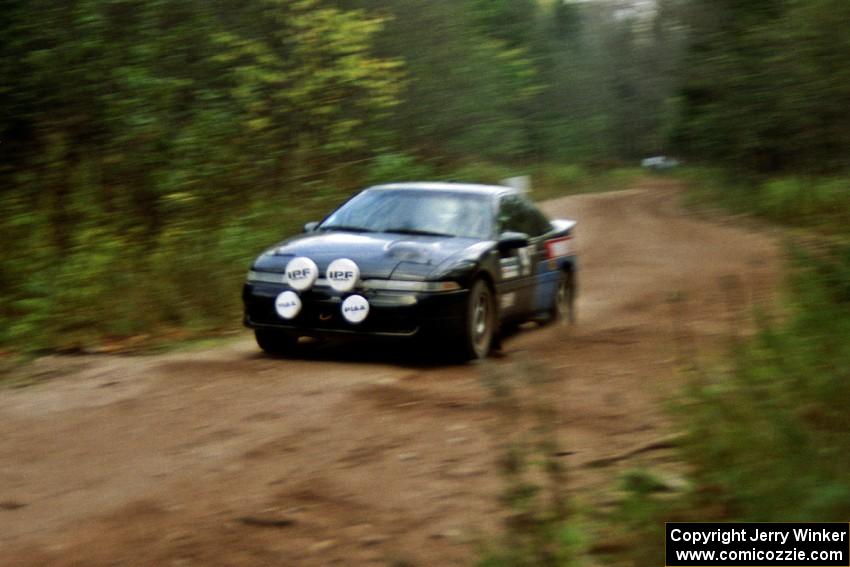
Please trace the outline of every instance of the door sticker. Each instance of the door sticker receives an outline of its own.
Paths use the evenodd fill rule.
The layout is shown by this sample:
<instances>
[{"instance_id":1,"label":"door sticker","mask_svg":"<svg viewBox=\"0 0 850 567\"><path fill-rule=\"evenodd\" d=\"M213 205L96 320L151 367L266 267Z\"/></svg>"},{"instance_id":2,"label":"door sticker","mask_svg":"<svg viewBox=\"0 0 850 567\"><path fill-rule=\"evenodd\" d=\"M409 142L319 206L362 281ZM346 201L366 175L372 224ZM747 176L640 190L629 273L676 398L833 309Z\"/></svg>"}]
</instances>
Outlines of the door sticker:
<instances>
[{"instance_id":1,"label":"door sticker","mask_svg":"<svg viewBox=\"0 0 850 567\"><path fill-rule=\"evenodd\" d=\"M531 261L533 249L532 245L526 247L520 248L518 249L521 275L530 275L531 271L532 261Z\"/></svg>"},{"instance_id":2,"label":"door sticker","mask_svg":"<svg viewBox=\"0 0 850 567\"><path fill-rule=\"evenodd\" d=\"M520 275L520 271L517 260L516 258L504 258L500 260L501 268L501 276L503 280L512 279L517 277Z\"/></svg>"}]
</instances>

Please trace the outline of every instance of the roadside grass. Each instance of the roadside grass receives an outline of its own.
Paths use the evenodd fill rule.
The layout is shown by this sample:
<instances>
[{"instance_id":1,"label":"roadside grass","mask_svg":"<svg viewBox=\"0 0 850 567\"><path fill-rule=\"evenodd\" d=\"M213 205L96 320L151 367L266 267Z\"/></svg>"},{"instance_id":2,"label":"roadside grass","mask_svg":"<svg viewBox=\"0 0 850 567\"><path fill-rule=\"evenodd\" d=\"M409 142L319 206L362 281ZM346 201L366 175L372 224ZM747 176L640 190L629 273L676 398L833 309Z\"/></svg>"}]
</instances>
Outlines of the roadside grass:
<instances>
[{"instance_id":1,"label":"roadside grass","mask_svg":"<svg viewBox=\"0 0 850 567\"><path fill-rule=\"evenodd\" d=\"M670 410L684 436L678 455L689 470L687 490L661 499L652 491L632 490L607 520L608 530L627 543L607 557L610 564L635 565L664 564L664 521L825 521L844 522L850 515L850 452L850 415L846 410L850 397L850 231L842 220L850 205L850 194L838 200L834 188L841 180L776 180L748 189L746 184L727 186L715 172L689 170L684 177L699 180L688 197L695 206L714 206L802 228L809 236L801 243L789 244L790 268L781 320L758 306L753 307L758 330L752 338L733 337L728 353L708 365L697 363L687 365L688 386L676 396ZM831 187L805 197L805 187Z\"/></svg>"},{"instance_id":2,"label":"roadside grass","mask_svg":"<svg viewBox=\"0 0 850 567\"><path fill-rule=\"evenodd\" d=\"M149 234L120 211L110 211L94 197L95 188L80 188L72 210L65 212L74 223L59 226L50 205L27 193L9 194L0 202L0 233L16 246L4 249L0 258L0 291L5 296L0 313L0 358L35 356L50 352L103 352L160 349L189 340L225 335L241 328L241 286L250 262L264 249L301 230L305 222L320 219L360 186L387 181L429 178L496 183L508 176L531 173L534 199L622 187L635 178L631 170L596 170L576 165L547 165L529 168L478 162L449 166L422 162L404 153L381 154L365 166L330 171L324 181L305 179L296 186L278 192L257 194L253 199L209 202L184 194L163 195L160 207L165 221L156 234Z\"/></svg>"},{"instance_id":3,"label":"roadside grass","mask_svg":"<svg viewBox=\"0 0 850 567\"><path fill-rule=\"evenodd\" d=\"M738 341L726 360L705 371L692 371L689 384L675 405L674 414L685 436L680 455L690 468L692 487L674 499L658 500L653 494L634 492L608 520L631 544L612 558L613 563L631 565L663 564L664 521L844 522L850 514L850 482L846 473L850 468L850 417L846 411L850 393L850 247L821 251L817 256L796 249L790 294L791 314L781 324L761 315L757 334L751 339Z\"/></svg>"},{"instance_id":4,"label":"roadside grass","mask_svg":"<svg viewBox=\"0 0 850 567\"><path fill-rule=\"evenodd\" d=\"M613 508L583 514L573 502L564 516L553 515L541 493L539 481L528 486L527 466L506 468L505 494L523 493L524 498L504 500L511 514L529 514L533 518L551 518L535 539L526 536L523 525L506 522L502 538L482 552L480 565L499 567L592 564L640 566L664 564L664 523L671 521L844 522L850 515L850 452L850 414L846 409L850 399L850 238L850 230L843 220L850 197L838 198L841 180L786 180L764 181L755 188L745 182L729 184L716 171L690 169L675 175L687 179L692 190L686 195L691 205L716 207L799 228L808 237L789 245L790 269L780 318L765 306L751 305L757 331L746 339L732 331L727 353L706 360L693 348L684 348L679 363L687 379L685 388L672 394L668 406L679 433L675 447L676 480L672 485L661 463L627 471L611 484L616 496ZM518 373L510 389L505 379L489 384L497 400L533 395L536 370ZM540 453L532 437L516 437L517 427L503 445L505 463ZM521 404L502 402L505 415L523 415ZM806 197L805 187L828 187ZM689 339L684 335L677 340L684 345ZM534 550L555 550L548 554Z\"/></svg>"},{"instance_id":5,"label":"roadside grass","mask_svg":"<svg viewBox=\"0 0 850 567\"><path fill-rule=\"evenodd\" d=\"M685 422L690 439L685 455L697 468L699 485L716 487L714 501L725 502L727 512L747 521L845 521L850 514L850 481L845 472L850 469L850 415L846 412L850 391L850 247L841 245L816 252L794 249L794 270L790 287L790 317L781 324L762 317L757 337L740 344L731 355L731 368L713 373L705 383L693 383L688 395L692 402Z\"/></svg>"},{"instance_id":6,"label":"roadside grass","mask_svg":"<svg viewBox=\"0 0 850 567\"><path fill-rule=\"evenodd\" d=\"M636 465L613 475L611 485L589 494L568 497L567 484L571 471L567 468L559 438L558 398L563 377L542 362L521 358L510 364L489 363L481 368L482 384L489 393L488 403L499 416L491 430L498 449L498 471L502 477L501 507L502 526L499 533L479 544L478 567L575 567L595 565L654 565L662 561L664 525L659 519L677 510L671 518L690 518L682 499L692 493L693 485L681 472L682 466L665 457L661 471ZM676 450L681 441L678 437L663 442Z\"/></svg>"},{"instance_id":7,"label":"roadside grass","mask_svg":"<svg viewBox=\"0 0 850 567\"><path fill-rule=\"evenodd\" d=\"M558 436L557 389L558 379L546 366L534 361L527 360L505 366L489 362L483 367L481 375L483 385L489 393L489 405L497 412L498 420L492 431L499 450L498 469L503 481L501 504L503 508L503 530L497 537L481 544L478 567L537 567L582 565L587 543L580 519L566 495L566 480L568 472L563 462Z\"/></svg>"},{"instance_id":8,"label":"roadside grass","mask_svg":"<svg viewBox=\"0 0 850 567\"><path fill-rule=\"evenodd\" d=\"M786 176L771 178L757 178L737 177L722 169L705 167L687 167L676 173L677 177L684 179L689 187L686 199L688 204L695 207L720 207L733 213L753 215L781 225L814 230L825 235L847 236L850 232L850 174L825 177Z\"/></svg>"}]
</instances>

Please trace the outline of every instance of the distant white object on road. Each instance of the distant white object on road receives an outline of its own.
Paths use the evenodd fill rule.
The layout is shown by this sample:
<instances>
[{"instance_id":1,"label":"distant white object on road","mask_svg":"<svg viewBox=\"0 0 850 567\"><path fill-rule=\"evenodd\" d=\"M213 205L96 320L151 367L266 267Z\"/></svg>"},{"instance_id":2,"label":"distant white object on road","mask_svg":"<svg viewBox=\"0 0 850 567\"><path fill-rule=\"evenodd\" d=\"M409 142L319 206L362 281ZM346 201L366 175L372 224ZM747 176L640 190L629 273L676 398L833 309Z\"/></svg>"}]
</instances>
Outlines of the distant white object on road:
<instances>
[{"instance_id":1,"label":"distant white object on road","mask_svg":"<svg viewBox=\"0 0 850 567\"><path fill-rule=\"evenodd\" d=\"M530 176L526 175L524 176L518 176L507 178L501 181L501 185L514 188L523 193L531 193L531 180Z\"/></svg>"},{"instance_id":2,"label":"distant white object on road","mask_svg":"<svg viewBox=\"0 0 850 567\"><path fill-rule=\"evenodd\" d=\"M666 156L655 156L646 158L641 161L641 167L656 170L665 170L674 168L680 165L680 162L674 158Z\"/></svg>"}]
</instances>

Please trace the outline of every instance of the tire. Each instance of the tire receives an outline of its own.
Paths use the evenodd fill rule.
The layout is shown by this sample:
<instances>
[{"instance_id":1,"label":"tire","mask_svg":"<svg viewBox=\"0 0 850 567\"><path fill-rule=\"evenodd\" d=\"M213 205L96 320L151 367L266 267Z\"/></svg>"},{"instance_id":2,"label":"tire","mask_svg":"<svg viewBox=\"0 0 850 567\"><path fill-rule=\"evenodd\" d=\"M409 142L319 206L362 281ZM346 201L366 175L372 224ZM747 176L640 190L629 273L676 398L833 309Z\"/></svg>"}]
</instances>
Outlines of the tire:
<instances>
[{"instance_id":1,"label":"tire","mask_svg":"<svg viewBox=\"0 0 850 567\"><path fill-rule=\"evenodd\" d=\"M493 292L484 280L479 279L475 281L471 288L468 296L465 314L460 339L458 343L458 354L465 360L473 360L486 358L491 350L496 329L496 310Z\"/></svg>"},{"instance_id":2,"label":"tire","mask_svg":"<svg viewBox=\"0 0 850 567\"><path fill-rule=\"evenodd\" d=\"M255 329L255 338L258 345L265 353L274 356L284 356L293 354L295 350L298 341L297 337L277 331L266 329Z\"/></svg>"},{"instance_id":3,"label":"tire","mask_svg":"<svg viewBox=\"0 0 850 567\"><path fill-rule=\"evenodd\" d=\"M565 324L572 324L576 323L577 311L575 303L577 287L575 274L571 271L563 271L560 276L558 286L550 313L551 320Z\"/></svg>"}]
</instances>

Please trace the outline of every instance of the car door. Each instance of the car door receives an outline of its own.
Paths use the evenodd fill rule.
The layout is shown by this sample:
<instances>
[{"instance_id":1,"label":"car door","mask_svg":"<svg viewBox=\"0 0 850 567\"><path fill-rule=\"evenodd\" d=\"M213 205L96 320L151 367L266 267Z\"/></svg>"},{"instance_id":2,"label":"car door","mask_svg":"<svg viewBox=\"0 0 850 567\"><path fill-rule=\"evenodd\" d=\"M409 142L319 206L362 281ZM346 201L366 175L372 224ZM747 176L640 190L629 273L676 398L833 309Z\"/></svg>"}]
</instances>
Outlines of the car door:
<instances>
[{"instance_id":1,"label":"car door","mask_svg":"<svg viewBox=\"0 0 850 567\"><path fill-rule=\"evenodd\" d=\"M499 291L501 312L504 318L520 317L533 311L535 301L538 266L545 252L542 236L552 227L545 218L527 198L518 194L507 194L500 199L498 214L499 233L503 233L508 231L526 234L529 238L529 246L500 252L501 283Z\"/></svg>"},{"instance_id":2,"label":"car door","mask_svg":"<svg viewBox=\"0 0 850 567\"><path fill-rule=\"evenodd\" d=\"M530 243L533 248L532 280L529 291L530 295L529 303L526 307L525 315L537 315L549 311L554 303L562 270L562 264L557 261L556 256L559 250L558 246L564 246L564 234L556 228L540 211L535 204L525 197L521 197L521 205L524 209L525 221L528 227L530 237Z\"/></svg>"}]
</instances>

